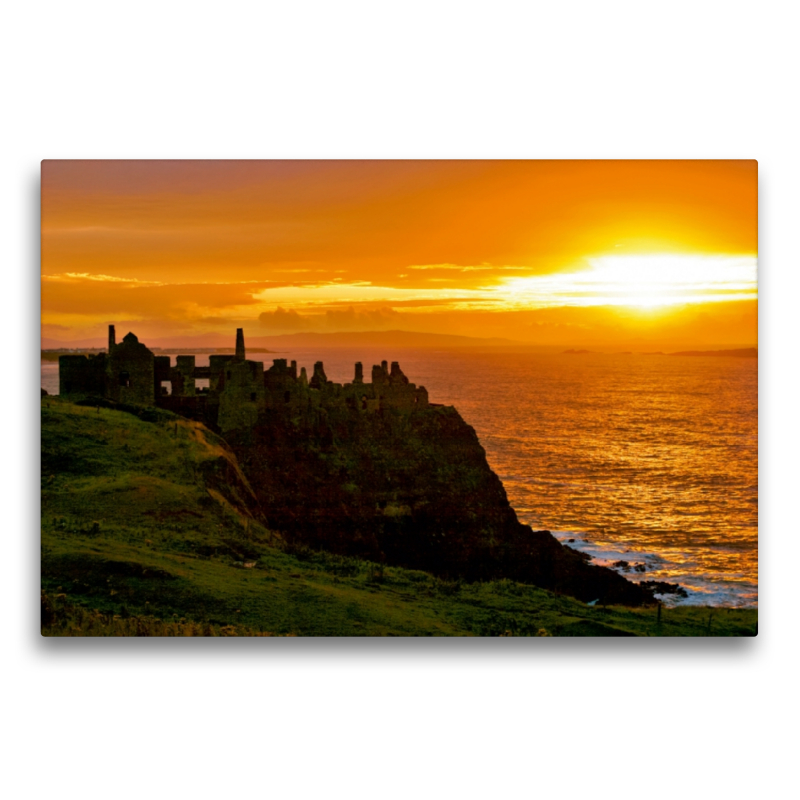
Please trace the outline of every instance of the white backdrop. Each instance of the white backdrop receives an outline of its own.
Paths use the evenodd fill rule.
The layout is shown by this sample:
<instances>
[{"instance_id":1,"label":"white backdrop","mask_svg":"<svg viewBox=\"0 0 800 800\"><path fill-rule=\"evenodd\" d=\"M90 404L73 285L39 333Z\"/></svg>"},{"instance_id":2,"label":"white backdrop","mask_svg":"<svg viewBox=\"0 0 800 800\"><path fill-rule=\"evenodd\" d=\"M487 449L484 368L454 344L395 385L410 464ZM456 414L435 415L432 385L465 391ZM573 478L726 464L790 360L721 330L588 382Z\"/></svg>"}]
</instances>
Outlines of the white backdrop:
<instances>
[{"instance_id":1,"label":"white backdrop","mask_svg":"<svg viewBox=\"0 0 800 800\"><path fill-rule=\"evenodd\" d=\"M6 437L2 601L5 638L1 690L0 788L12 798L270 797L615 797L633 792L653 798L783 796L791 792L790 766L796 752L798 634L794 584L798 561L796 516L798 251L797 23L788 4L777 2L508 2L225 2L29 2L4 8L2 28L2 228L0 265L9 284L3 324ZM419 641L50 642L38 636L38 171L41 158L285 157L457 157L651 157L758 158L760 166L761 432L761 633L755 641Z\"/></svg>"}]
</instances>

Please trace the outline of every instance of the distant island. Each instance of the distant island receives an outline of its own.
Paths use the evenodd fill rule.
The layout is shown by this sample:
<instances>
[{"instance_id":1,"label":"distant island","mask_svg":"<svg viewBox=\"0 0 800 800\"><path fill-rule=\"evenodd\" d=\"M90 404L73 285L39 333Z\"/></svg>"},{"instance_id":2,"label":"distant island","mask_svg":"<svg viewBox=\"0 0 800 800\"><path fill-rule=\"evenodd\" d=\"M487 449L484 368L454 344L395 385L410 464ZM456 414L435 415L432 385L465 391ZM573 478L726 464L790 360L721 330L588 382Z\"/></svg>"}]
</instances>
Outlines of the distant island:
<instances>
[{"instance_id":1,"label":"distant island","mask_svg":"<svg viewBox=\"0 0 800 800\"><path fill-rule=\"evenodd\" d=\"M752 348L729 349L719 350L713 350L703 351L699 350L683 351L668 353L672 356L695 356L718 357L758 358L758 349L754 347Z\"/></svg>"},{"instance_id":2,"label":"distant island","mask_svg":"<svg viewBox=\"0 0 800 800\"><path fill-rule=\"evenodd\" d=\"M227 347L155 347L151 348L154 353L165 353L179 355L221 354L230 355L235 354L235 348ZM255 353L270 353L275 351L262 347L248 347L246 352Z\"/></svg>"},{"instance_id":3,"label":"distant island","mask_svg":"<svg viewBox=\"0 0 800 800\"><path fill-rule=\"evenodd\" d=\"M643 351L637 354L647 356L664 356L719 357L758 358L758 349L754 347L752 348L741 348L714 350L690 350L671 352L667 353L663 351ZM575 355L590 354L597 354L597 351L585 349L568 349L561 352L564 354ZM618 355L634 355L631 351L618 352Z\"/></svg>"},{"instance_id":4,"label":"distant island","mask_svg":"<svg viewBox=\"0 0 800 800\"><path fill-rule=\"evenodd\" d=\"M255 341L281 350L293 347L365 347L440 348L512 347L525 346L524 342L498 337L484 337L399 330L374 330L372 331L303 332L290 334L256 337Z\"/></svg>"}]
</instances>

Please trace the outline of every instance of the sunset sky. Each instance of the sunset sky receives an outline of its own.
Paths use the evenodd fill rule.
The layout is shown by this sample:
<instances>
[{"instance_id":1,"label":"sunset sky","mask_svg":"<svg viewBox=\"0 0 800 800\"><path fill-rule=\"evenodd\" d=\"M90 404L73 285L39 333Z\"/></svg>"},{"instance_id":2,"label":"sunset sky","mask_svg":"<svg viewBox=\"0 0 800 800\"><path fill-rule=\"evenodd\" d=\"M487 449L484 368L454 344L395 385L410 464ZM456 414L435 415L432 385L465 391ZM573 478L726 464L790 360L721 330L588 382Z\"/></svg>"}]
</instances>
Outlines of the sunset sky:
<instances>
[{"instance_id":1,"label":"sunset sky","mask_svg":"<svg viewBox=\"0 0 800 800\"><path fill-rule=\"evenodd\" d=\"M203 334L216 334L228 345L233 328L243 327L248 338L299 332L399 330L506 338L529 344L579 344L691 346L757 344L757 162L749 161L44 161L42 165L42 337L47 341L105 340L106 325L115 322L118 331L134 330L145 341L177 341Z\"/></svg>"}]
</instances>

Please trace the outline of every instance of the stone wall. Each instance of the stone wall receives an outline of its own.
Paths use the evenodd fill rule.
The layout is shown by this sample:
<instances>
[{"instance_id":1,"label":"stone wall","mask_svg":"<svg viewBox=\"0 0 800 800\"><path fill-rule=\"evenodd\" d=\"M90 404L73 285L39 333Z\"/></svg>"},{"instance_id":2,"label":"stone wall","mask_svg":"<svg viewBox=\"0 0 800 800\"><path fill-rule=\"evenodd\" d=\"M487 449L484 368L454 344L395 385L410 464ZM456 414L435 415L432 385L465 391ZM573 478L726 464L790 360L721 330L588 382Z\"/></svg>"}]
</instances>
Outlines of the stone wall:
<instances>
[{"instance_id":1,"label":"stone wall","mask_svg":"<svg viewBox=\"0 0 800 800\"><path fill-rule=\"evenodd\" d=\"M170 370L170 379L172 386L172 395L182 397L191 397L195 396L195 356L179 355L176 359L176 366Z\"/></svg>"},{"instance_id":2,"label":"stone wall","mask_svg":"<svg viewBox=\"0 0 800 800\"><path fill-rule=\"evenodd\" d=\"M169 356L154 356L154 395L157 400L166 395L170 394L170 389L163 385L168 382L171 383L171 368Z\"/></svg>"},{"instance_id":3,"label":"stone wall","mask_svg":"<svg viewBox=\"0 0 800 800\"><path fill-rule=\"evenodd\" d=\"M116 402L135 405L150 406L155 404L155 356L145 345L141 344L133 333L128 333L120 344L114 346L107 360L106 379L106 397Z\"/></svg>"},{"instance_id":4,"label":"stone wall","mask_svg":"<svg viewBox=\"0 0 800 800\"><path fill-rule=\"evenodd\" d=\"M59 357L59 393L63 396L93 395L99 397L105 397L106 381L106 354L102 353L95 355L63 355Z\"/></svg>"},{"instance_id":5,"label":"stone wall","mask_svg":"<svg viewBox=\"0 0 800 800\"><path fill-rule=\"evenodd\" d=\"M251 428L256 424L260 411L265 408L265 391L263 362L233 360L227 364L218 385L219 399L219 406L217 424L223 432L235 429Z\"/></svg>"}]
</instances>

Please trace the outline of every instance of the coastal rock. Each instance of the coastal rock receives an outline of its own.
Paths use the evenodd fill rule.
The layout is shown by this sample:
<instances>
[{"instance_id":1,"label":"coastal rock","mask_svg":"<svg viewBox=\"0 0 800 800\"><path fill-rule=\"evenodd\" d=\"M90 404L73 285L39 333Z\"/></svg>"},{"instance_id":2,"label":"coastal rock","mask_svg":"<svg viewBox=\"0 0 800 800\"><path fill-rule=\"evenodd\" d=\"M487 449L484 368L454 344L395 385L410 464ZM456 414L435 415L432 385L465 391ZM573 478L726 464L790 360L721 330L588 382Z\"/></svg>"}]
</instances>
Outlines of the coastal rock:
<instances>
[{"instance_id":1,"label":"coastal rock","mask_svg":"<svg viewBox=\"0 0 800 800\"><path fill-rule=\"evenodd\" d=\"M642 581L639 585L654 594L658 594L662 595L669 594L684 598L688 598L688 592L678 584L671 583L660 581Z\"/></svg>"}]
</instances>

